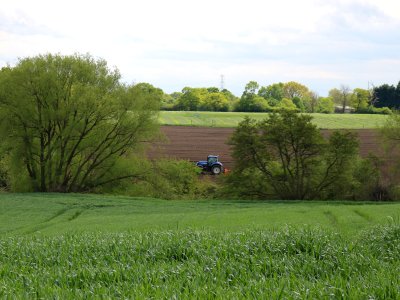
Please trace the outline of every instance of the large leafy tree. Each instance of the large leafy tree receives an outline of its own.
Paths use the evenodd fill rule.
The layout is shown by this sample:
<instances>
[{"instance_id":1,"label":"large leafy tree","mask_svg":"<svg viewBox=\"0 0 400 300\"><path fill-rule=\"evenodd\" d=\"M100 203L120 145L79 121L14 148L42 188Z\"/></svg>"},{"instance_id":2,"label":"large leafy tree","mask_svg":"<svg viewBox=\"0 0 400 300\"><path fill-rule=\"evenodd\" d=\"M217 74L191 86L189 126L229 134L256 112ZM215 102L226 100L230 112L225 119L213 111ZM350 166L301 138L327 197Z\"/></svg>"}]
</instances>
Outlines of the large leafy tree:
<instances>
[{"instance_id":1,"label":"large leafy tree","mask_svg":"<svg viewBox=\"0 0 400 300\"><path fill-rule=\"evenodd\" d=\"M352 94L352 90L348 86L344 85L341 85L340 89L335 88L330 90L329 93L329 97L333 98L334 103L341 107L340 108L340 109L342 113L345 113L346 109L351 103Z\"/></svg>"},{"instance_id":2,"label":"large leafy tree","mask_svg":"<svg viewBox=\"0 0 400 300\"><path fill-rule=\"evenodd\" d=\"M192 111L196 111L200 110L207 111L228 111L231 105L230 97L236 98L230 92L226 90L220 91L215 87L203 88L197 88L185 87L182 92L177 99L175 107L177 110Z\"/></svg>"},{"instance_id":3,"label":"large leafy tree","mask_svg":"<svg viewBox=\"0 0 400 300\"><path fill-rule=\"evenodd\" d=\"M319 104L320 100L320 98L318 93L314 91L310 91L309 112L312 113L319 112L318 109Z\"/></svg>"},{"instance_id":4,"label":"large leafy tree","mask_svg":"<svg viewBox=\"0 0 400 300\"><path fill-rule=\"evenodd\" d=\"M304 111L311 112L310 104L311 100L311 93L309 89L305 86L297 82L292 81L285 83L283 86L283 91L284 97L292 100L301 111Z\"/></svg>"},{"instance_id":5,"label":"large leafy tree","mask_svg":"<svg viewBox=\"0 0 400 300\"><path fill-rule=\"evenodd\" d=\"M283 91L284 97L291 99L295 98L293 97L303 98L308 97L310 93L309 89L305 86L297 82L291 81L286 83L283 86Z\"/></svg>"},{"instance_id":6,"label":"large leafy tree","mask_svg":"<svg viewBox=\"0 0 400 300\"><path fill-rule=\"evenodd\" d=\"M247 118L241 122L232 137L230 143L233 148L233 155L236 165L233 172L228 181L232 189L238 191L242 196L251 195L259 197L271 197L283 199L306 199L325 198L331 195L337 186L341 186L341 192L344 193L344 187L352 173L352 162L357 152L358 144L354 135L348 132L334 132L328 141L324 140L318 128L312 123L310 115L300 115L288 110L284 110L279 113L274 113L268 118L260 122Z\"/></svg>"},{"instance_id":7,"label":"large leafy tree","mask_svg":"<svg viewBox=\"0 0 400 300\"><path fill-rule=\"evenodd\" d=\"M317 112L324 113L333 113L335 109L335 105L333 99L330 97L321 97L318 99L318 103Z\"/></svg>"},{"instance_id":8,"label":"large leafy tree","mask_svg":"<svg viewBox=\"0 0 400 300\"><path fill-rule=\"evenodd\" d=\"M208 93L207 89L205 88L196 88L186 87L184 88L183 88L181 96L178 98L177 103L177 108L178 110L189 111L197 111L203 99Z\"/></svg>"},{"instance_id":9,"label":"large leafy tree","mask_svg":"<svg viewBox=\"0 0 400 300\"><path fill-rule=\"evenodd\" d=\"M276 106L284 97L283 86L285 85L282 83L275 83L268 86L264 86L259 89L257 94L267 100L270 106Z\"/></svg>"},{"instance_id":10,"label":"large leafy tree","mask_svg":"<svg viewBox=\"0 0 400 300\"><path fill-rule=\"evenodd\" d=\"M203 98L199 106L200 111L201 110L208 111L228 111L229 109L229 101L225 95L225 94L218 92L210 92Z\"/></svg>"},{"instance_id":11,"label":"large leafy tree","mask_svg":"<svg viewBox=\"0 0 400 300\"><path fill-rule=\"evenodd\" d=\"M396 88L394 85L392 85L384 84L380 86L374 88L373 92L375 100L374 106L379 108L386 107L398 109L400 108L400 80Z\"/></svg>"},{"instance_id":12,"label":"large leafy tree","mask_svg":"<svg viewBox=\"0 0 400 300\"><path fill-rule=\"evenodd\" d=\"M256 81L251 81L247 83L244 91L240 99L236 104L235 111L248 112L260 112L269 111L270 107L267 100L257 94L260 87Z\"/></svg>"},{"instance_id":13,"label":"large leafy tree","mask_svg":"<svg viewBox=\"0 0 400 300\"><path fill-rule=\"evenodd\" d=\"M220 92L229 100L230 103L234 103L234 102L238 101L238 97L236 97L233 93L226 89L224 89Z\"/></svg>"},{"instance_id":14,"label":"large leafy tree","mask_svg":"<svg viewBox=\"0 0 400 300\"><path fill-rule=\"evenodd\" d=\"M25 176L33 191L59 191L64 192L89 190L116 181L136 176L123 162L145 142L151 140L157 128L157 118L162 92L148 84L140 84L131 86L121 84L119 71L108 69L105 60L97 60L87 55L62 56L49 54L22 59L13 67L4 67L0 73L0 104L1 136L3 143L7 144L14 176L21 179Z\"/></svg>"},{"instance_id":15,"label":"large leafy tree","mask_svg":"<svg viewBox=\"0 0 400 300\"><path fill-rule=\"evenodd\" d=\"M352 106L353 106L356 112L361 112L366 111L371 101L371 95L369 90L359 88L355 88L351 97Z\"/></svg>"}]
</instances>

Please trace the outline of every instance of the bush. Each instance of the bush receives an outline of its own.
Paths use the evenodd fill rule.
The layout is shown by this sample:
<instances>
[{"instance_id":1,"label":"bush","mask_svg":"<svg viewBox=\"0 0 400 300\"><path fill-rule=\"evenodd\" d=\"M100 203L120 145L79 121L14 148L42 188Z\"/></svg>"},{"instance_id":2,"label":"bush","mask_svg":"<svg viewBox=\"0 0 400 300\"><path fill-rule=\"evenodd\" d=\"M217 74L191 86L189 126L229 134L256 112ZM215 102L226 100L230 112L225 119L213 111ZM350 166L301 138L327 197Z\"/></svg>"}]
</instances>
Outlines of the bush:
<instances>
[{"instance_id":1,"label":"bush","mask_svg":"<svg viewBox=\"0 0 400 300\"><path fill-rule=\"evenodd\" d=\"M200 176L200 169L191 162L183 160L162 159L153 161L141 159L132 164L136 164L136 170L137 176L135 180L127 180L116 185L110 186L104 189L98 190L98 192L103 192L115 194L122 194L132 196L137 196L152 197L168 199L189 199L212 198L218 186L206 176Z\"/></svg>"},{"instance_id":2,"label":"bush","mask_svg":"<svg viewBox=\"0 0 400 300\"><path fill-rule=\"evenodd\" d=\"M219 196L219 198L240 199L246 198L247 199L266 199L273 198L274 193L268 183L263 177L262 173L256 169L249 169L241 170L235 169L230 173L224 177L223 183L223 187Z\"/></svg>"},{"instance_id":3,"label":"bush","mask_svg":"<svg viewBox=\"0 0 400 300\"><path fill-rule=\"evenodd\" d=\"M161 198L171 199L182 198L196 198L205 196L204 188L199 179L199 168L189 161L181 160L172 160L164 159L153 162L153 174L148 176L147 181L153 187L153 196Z\"/></svg>"},{"instance_id":4,"label":"bush","mask_svg":"<svg viewBox=\"0 0 400 300\"><path fill-rule=\"evenodd\" d=\"M362 114L383 114L388 115L392 114L392 110L390 108L386 107L378 108L371 105L367 107L362 109L358 109L355 113Z\"/></svg>"},{"instance_id":5,"label":"bush","mask_svg":"<svg viewBox=\"0 0 400 300\"><path fill-rule=\"evenodd\" d=\"M236 104L234 108L234 111L239 112L266 112L271 111L271 107L269 106L268 101L261 97L257 95L251 94L243 96L241 98Z\"/></svg>"},{"instance_id":6,"label":"bush","mask_svg":"<svg viewBox=\"0 0 400 300\"><path fill-rule=\"evenodd\" d=\"M347 198L354 200L363 200L384 201L390 199L389 192L389 188L384 185L381 179L380 168L382 163L380 159L374 155L370 155L367 159L358 159L354 164L353 181L351 184L351 188L352 190Z\"/></svg>"}]
</instances>

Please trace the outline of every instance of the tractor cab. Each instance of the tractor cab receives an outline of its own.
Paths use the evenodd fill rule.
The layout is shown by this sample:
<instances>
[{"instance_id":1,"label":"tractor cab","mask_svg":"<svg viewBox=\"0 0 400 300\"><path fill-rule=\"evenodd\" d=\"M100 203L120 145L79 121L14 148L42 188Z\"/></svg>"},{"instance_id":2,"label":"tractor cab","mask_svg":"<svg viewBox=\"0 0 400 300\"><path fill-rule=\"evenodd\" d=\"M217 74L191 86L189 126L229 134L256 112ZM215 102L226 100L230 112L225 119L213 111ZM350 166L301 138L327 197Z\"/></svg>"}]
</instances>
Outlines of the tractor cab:
<instances>
[{"instance_id":1,"label":"tractor cab","mask_svg":"<svg viewBox=\"0 0 400 300\"><path fill-rule=\"evenodd\" d=\"M208 161L198 161L195 165L203 169L203 172L211 172L211 174L216 175L218 175L224 172L224 168L221 162L219 162L218 157L219 156L214 155L208 155L207 160Z\"/></svg>"},{"instance_id":2,"label":"tractor cab","mask_svg":"<svg viewBox=\"0 0 400 300\"><path fill-rule=\"evenodd\" d=\"M208 165L213 165L213 164L218 162L218 156L209 155L207 158L207 161Z\"/></svg>"}]
</instances>

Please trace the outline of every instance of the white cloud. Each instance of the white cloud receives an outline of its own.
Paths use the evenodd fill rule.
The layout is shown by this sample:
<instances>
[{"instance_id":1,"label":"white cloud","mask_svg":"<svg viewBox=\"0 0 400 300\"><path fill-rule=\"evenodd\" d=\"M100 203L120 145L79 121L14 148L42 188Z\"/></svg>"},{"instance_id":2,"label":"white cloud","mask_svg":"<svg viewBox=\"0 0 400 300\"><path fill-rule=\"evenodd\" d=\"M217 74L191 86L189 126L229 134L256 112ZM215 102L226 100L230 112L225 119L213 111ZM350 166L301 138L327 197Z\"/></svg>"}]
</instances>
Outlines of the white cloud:
<instances>
[{"instance_id":1,"label":"white cloud","mask_svg":"<svg viewBox=\"0 0 400 300\"><path fill-rule=\"evenodd\" d=\"M226 87L239 94L247 81L255 79L262 84L288 80L296 80L304 83L323 94L338 82L361 86L368 76L369 80L393 83L400 79L396 73L390 71L390 66L400 62L400 34L398 30L400 23L400 4L393 0L366 1L348 0L307 0L301 1L289 0L273 1L251 0L246 1L208 0L201 1L169 0L125 1L121 0L107 1L83 1L16 0L3 2L0 17L0 65L16 62L17 58L49 52L68 54L79 52L106 59L112 67L117 65L126 81L147 81L162 88L168 92L182 88L186 85L200 86L205 85L218 85L220 73L226 76Z\"/></svg>"}]
</instances>

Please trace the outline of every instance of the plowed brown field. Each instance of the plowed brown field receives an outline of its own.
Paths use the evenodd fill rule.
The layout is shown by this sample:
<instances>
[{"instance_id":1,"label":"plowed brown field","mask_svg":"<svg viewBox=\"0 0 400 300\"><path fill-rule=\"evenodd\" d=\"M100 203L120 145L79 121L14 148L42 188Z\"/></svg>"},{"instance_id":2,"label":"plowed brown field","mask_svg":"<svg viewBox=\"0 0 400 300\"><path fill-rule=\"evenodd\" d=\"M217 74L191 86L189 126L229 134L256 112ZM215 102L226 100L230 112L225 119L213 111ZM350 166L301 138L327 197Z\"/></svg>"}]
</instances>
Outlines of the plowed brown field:
<instances>
[{"instance_id":1,"label":"plowed brown field","mask_svg":"<svg viewBox=\"0 0 400 300\"><path fill-rule=\"evenodd\" d=\"M235 128L223 128L201 127L173 126L162 126L161 129L168 141L163 141L156 144L148 155L152 158L161 157L166 157L182 159L193 161L205 160L209 154L219 155L220 159L228 169L233 167L233 160L230 153L230 146L226 144L229 138L233 132Z\"/></svg>"},{"instance_id":2,"label":"plowed brown field","mask_svg":"<svg viewBox=\"0 0 400 300\"><path fill-rule=\"evenodd\" d=\"M165 134L167 141L157 143L149 153L150 158L165 157L183 159L192 161L205 160L208 154L212 154L219 155L221 160L228 169L233 168L233 160L231 155L230 146L226 144L229 138L235 129L233 128L194 127L178 126L162 126L161 131ZM350 130L357 133L360 141L360 155L365 157L370 153L374 154L386 161L385 166L390 165L390 161L385 156L384 151L380 148L379 133L377 130L366 129ZM322 130L322 134L326 137L333 131L331 130Z\"/></svg>"}]
</instances>

